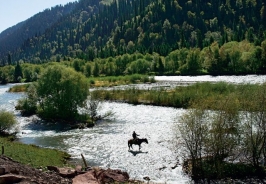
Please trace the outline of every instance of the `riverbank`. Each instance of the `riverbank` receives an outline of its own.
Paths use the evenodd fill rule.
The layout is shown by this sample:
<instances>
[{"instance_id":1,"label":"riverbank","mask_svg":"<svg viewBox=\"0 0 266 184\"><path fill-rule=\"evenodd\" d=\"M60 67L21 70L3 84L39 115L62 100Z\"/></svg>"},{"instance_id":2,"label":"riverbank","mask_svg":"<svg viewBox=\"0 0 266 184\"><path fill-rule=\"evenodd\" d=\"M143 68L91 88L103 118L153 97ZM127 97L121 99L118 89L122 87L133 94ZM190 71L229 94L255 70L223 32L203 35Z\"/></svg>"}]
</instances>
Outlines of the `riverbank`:
<instances>
[{"instance_id":1,"label":"riverbank","mask_svg":"<svg viewBox=\"0 0 266 184\"><path fill-rule=\"evenodd\" d=\"M263 84L238 84L238 85L230 83L222 82L213 83L209 82L202 82L200 83L196 83L184 86L177 86L173 88L163 88L163 87L155 89L140 89L136 87L126 87L123 89L115 89L111 90L101 89L92 91L92 95L97 99L108 101L123 102L136 105L142 104L147 105L151 105L168 107L181 108L189 108L195 104L201 104L203 100L207 102L216 100L217 101L222 100L235 93L235 100L238 100L239 102L247 100L244 94L248 94L252 89L252 91L256 90L263 91ZM206 110L211 107L206 106Z\"/></svg>"},{"instance_id":2,"label":"riverbank","mask_svg":"<svg viewBox=\"0 0 266 184\"><path fill-rule=\"evenodd\" d=\"M19 162L15 161L11 158L6 156L0 155L0 184L15 183L19 183L23 184L27 183L50 184L79 184L88 183L95 184L110 183L139 184L144 184L144 182L132 180L129 179L128 173L119 170L115 170L107 169L106 170L98 168L88 168L83 170L81 166L76 166L76 169L68 167L61 168L53 166L47 166L48 171L43 171L43 169L38 169L31 167L28 165L24 165Z\"/></svg>"},{"instance_id":3,"label":"riverbank","mask_svg":"<svg viewBox=\"0 0 266 184\"><path fill-rule=\"evenodd\" d=\"M68 161L71 157L68 153L61 151L53 149L43 148L41 148L35 145L29 145L20 143L15 141L11 141L9 138L5 137L0 137L0 144L2 147L2 155L8 156L16 161L18 161L23 164L26 164L33 167L38 168L44 168L50 165L60 166L64 166L68 165Z\"/></svg>"}]
</instances>

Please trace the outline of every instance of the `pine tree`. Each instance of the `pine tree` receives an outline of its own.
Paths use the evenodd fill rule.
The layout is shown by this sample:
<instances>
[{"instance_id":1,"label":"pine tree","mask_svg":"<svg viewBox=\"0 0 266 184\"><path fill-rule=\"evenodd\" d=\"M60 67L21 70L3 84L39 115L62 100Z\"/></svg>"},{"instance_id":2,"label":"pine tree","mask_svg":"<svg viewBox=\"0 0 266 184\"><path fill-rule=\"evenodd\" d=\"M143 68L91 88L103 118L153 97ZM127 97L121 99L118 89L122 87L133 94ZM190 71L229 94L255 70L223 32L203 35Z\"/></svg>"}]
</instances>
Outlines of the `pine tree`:
<instances>
[{"instance_id":1,"label":"pine tree","mask_svg":"<svg viewBox=\"0 0 266 184\"><path fill-rule=\"evenodd\" d=\"M20 81L23 77L22 69L18 61L17 64L15 68L14 74L14 78L15 82L20 82Z\"/></svg>"}]
</instances>

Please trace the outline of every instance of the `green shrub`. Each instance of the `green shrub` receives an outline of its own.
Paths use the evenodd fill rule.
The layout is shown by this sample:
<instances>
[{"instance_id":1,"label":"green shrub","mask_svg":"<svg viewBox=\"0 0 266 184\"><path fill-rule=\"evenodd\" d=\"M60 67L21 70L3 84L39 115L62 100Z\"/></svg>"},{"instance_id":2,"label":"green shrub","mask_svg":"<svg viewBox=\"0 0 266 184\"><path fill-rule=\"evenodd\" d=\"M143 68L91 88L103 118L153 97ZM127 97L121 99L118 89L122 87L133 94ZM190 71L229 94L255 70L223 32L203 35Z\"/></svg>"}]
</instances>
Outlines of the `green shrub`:
<instances>
[{"instance_id":1,"label":"green shrub","mask_svg":"<svg viewBox=\"0 0 266 184\"><path fill-rule=\"evenodd\" d=\"M24 116L29 116L35 114L37 109L36 103L34 104L33 104L29 101L31 100L27 98L23 98L19 100L18 99L18 104L16 105L16 109L21 111L21 114Z\"/></svg>"},{"instance_id":2,"label":"green shrub","mask_svg":"<svg viewBox=\"0 0 266 184\"><path fill-rule=\"evenodd\" d=\"M37 100L36 87L34 83L27 85L27 97L23 98L19 100L17 106L16 104L16 109L19 110L21 110L21 114L25 116L29 116L35 114L36 114L37 110Z\"/></svg>"},{"instance_id":3,"label":"green shrub","mask_svg":"<svg viewBox=\"0 0 266 184\"><path fill-rule=\"evenodd\" d=\"M12 112L6 112L8 111L1 110L0 113L0 132L2 133L8 131L12 128L17 124L17 122L15 118L14 114L10 113Z\"/></svg>"},{"instance_id":4,"label":"green shrub","mask_svg":"<svg viewBox=\"0 0 266 184\"><path fill-rule=\"evenodd\" d=\"M95 80L92 79L88 82L92 85L96 84L95 83Z\"/></svg>"}]
</instances>

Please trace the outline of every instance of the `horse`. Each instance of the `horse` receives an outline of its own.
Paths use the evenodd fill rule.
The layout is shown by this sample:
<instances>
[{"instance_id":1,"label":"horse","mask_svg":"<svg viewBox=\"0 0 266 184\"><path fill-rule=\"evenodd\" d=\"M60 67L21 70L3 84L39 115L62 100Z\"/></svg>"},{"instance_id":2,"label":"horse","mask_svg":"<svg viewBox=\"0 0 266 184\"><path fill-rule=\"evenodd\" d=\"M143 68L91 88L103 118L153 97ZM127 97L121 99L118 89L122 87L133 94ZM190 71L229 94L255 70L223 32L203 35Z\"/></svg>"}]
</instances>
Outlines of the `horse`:
<instances>
[{"instance_id":1,"label":"horse","mask_svg":"<svg viewBox=\"0 0 266 184\"><path fill-rule=\"evenodd\" d=\"M129 151L131 147L133 149L132 145L134 144L139 146L139 151L141 148L141 144L144 142L148 144L148 140L145 138L142 139L138 138L136 140L132 139L128 140L128 143Z\"/></svg>"}]
</instances>

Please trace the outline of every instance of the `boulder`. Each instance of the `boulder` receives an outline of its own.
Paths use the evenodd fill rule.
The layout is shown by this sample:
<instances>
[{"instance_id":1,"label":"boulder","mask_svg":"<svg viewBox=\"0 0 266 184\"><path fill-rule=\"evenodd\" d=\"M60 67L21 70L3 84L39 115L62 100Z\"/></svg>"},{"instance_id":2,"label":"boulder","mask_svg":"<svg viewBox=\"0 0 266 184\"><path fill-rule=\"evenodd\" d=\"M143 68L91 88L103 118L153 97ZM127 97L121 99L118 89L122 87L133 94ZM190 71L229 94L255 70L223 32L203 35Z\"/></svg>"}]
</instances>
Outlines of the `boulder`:
<instances>
[{"instance_id":1,"label":"boulder","mask_svg":"<svg viewBox=\"0 0 266 184\"><path fill-rule=\"evenodd\" d=\"M77 173L75 169L68 167L64 168L58 168L59 172L59 175L65 178L71 178L75 177Z\"/></svg>"},{"instance_id":2,"label":"boulder","mask_svg":"<svg viewBox=\"0 0 266 184\"><path fill-rule=\"evenodd\" d=\"M65 178L72 178L77 175L77 173L75 169L69 167L61 168L54 166L47 166L47 169L51 171L53 171L57 173L61 176Z\"/></svg>"},{"instance_id":3,"label":"boulder","mask_svg":"<svg viewBox=\"0 0 266 184\"><path fill-rule=\"evenodd\" d=\"M81 173L82 171L82 166L78 165L75 167L75 171L78 173Z\"/></svg>"},{"instance_id":4,"label":"boulder","mask_svg":"<svg viewBox=\"0 0 266 184\"><path fill-rule=\"evenodd\" d=\"M96 171L96 176L99 182L102 183L120 182L125 182L129 180L129 176L127 172L124 172L120 170L115 170L109 169L105 170L101 169L98 171Z\"/></svg>"},{"instance_id":5,"label":"boulder","mask_svg":"<svg viewBox=\"0 0 266 184\"><path fill-rule=\"evenodd\" d=\"M81 174L73 178L73 184L86 184L84 183L89 184L99 184L98 180L97 179L96 177L95 179L94 173L95 175L94 171L90 171L88 172L87 172L83 174Z\"/></svg>"}]
</instances>

